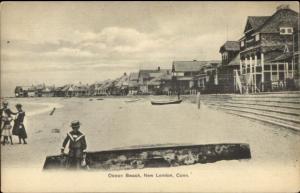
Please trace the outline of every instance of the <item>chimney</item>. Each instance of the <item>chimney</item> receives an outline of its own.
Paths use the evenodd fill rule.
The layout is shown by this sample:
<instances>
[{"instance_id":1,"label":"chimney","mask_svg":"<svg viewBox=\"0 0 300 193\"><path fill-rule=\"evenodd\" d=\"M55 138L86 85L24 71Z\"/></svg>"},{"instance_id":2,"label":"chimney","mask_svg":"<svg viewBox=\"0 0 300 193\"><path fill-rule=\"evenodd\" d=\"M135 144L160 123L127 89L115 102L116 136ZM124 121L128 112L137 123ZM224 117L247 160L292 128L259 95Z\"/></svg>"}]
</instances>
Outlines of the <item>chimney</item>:
<instances>
[{"instance_id":1,"label":"chimney","mask_svg":"<svg viewBox=\"0 0 300 193\"><path fill-rule=\"evenodd\" d=\"M159 65L157 70L160 71L160 67Z\"/></svg>"},{"instance_id":2,"label":"chimney","mask_svg":"<svg viewBox=\"0 0 300 193\"><path fill-rule=\"evenodd\" d=\"M175 66L176 65L172 64L172 72L175 72Z\"/></svg>"},{"instance_id":3,"label":"chimney","mask_svg":"<svg viewBox=\"0 0 300 193\"><path fill-rule=\"evenodd\" d=\"M290 9L288 4L281 4L283 5L279 5L276 9L277 11L285 9Z\"/></svg>"}]
</instances>

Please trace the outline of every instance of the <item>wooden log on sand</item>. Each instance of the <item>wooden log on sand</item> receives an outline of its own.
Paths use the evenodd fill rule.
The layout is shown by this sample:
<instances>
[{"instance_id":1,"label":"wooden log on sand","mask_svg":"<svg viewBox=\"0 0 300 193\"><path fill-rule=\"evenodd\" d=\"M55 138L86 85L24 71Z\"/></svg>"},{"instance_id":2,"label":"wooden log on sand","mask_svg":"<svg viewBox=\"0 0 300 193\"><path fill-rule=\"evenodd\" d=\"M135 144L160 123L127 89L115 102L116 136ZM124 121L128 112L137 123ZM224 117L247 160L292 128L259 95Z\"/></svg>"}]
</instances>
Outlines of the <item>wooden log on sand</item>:
<instances>
[{"instance_id":1,"label":"wooden log on sand","mask_svg":"<svg viewBox=\"0 0 300 193\"><path fill-rule=\"evenodd\" d=\"M133 149L114 150L94 152L87 152L86 157L86 162L91 170L122 170L133 169L148 168L169 167L173 167L182 165L186 165L211 163L222 160L231 160L250 159L251 157L250 148L248 144L206 144L204 145L172 146L168 147L157 147ZM58 169L66 169L67 163L67 157L64 155L58 155L54 156L47 156L43 169L45 170Z\"/></svg>"}]
</instances>

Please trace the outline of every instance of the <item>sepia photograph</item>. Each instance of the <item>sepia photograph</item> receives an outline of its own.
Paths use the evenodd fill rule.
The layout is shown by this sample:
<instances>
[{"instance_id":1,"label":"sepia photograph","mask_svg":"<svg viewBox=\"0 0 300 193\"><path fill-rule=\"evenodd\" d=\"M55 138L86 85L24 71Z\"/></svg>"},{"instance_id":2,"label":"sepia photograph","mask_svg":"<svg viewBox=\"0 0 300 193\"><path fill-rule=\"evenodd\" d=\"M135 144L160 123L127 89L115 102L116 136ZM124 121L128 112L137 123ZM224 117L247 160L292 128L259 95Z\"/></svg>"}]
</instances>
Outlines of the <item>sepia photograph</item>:
<instances>
[{"instance_id":1,"label":"sepia photograph","mask_svg":"<svg viewBox=\"0 0 300 193\"><path fill-rule=\"evenodd\" d=\"M300 192L300 41L299 2L295 1L209 1L90 1L36 2L5 1L0 3L1 23L0 75L1 79L0 119L1 135L1 192L210 192Z\"/></svg>"}]
</instances>

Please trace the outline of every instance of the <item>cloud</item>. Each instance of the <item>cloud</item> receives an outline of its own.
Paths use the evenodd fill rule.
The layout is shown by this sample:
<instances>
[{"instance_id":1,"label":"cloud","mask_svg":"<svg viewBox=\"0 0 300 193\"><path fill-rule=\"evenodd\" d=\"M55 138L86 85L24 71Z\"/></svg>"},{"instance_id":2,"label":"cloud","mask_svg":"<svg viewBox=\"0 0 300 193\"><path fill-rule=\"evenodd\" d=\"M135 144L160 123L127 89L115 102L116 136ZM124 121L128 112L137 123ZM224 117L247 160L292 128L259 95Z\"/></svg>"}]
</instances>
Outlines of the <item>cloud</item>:
<instances>
[{"instance_id":1,"label":"cloud","mask_svg":"<svg viewBox=\"0 0 300 193\"><path fill-rule=\"evenodd\" d=\"M97 33L93 32L84 32L76 31L65 39L47 40L41 43L34 42L27 40L13 40L10 46L3 46L3 52L4 60L11 63L15 62L19 64L22 60L25 63L38 63L45 65L47 62L52 64L56 62L58 67L62 64L75 64L70 66L70 70L76 66L76 63L86 63L86 67L89 67L89 63L99 61L98 65L105 65L109 64L113 61L118 63L114 65L131 65L127 62L131 62L134 67L141 60L146 60L150 53L160 52L167 43L164 39L160 38L156 35L139 32L136 29L130 28L112 27L108 27ZM34 64L31 66L35 68Z\"/></svg>"},{"instance_id":2,"label":"cloud","mask_svg":"<svg viewBox=\"0 0 300 193\"><path fill-rule=\"evenodd\" d=\"M65 58L63 57L72 58L90 58L95 57L95 54L92 53L86 50L83 50L78 48L74 48L62 47L64 48L60 48L55 51L49 52L45 52L44 55L45 56L52 58Z\"/></svg>"},{"instance_id":3,"label":"cloud","mask_svg":"<svg viewBox=\"0 0 300 193\"><path fill-rule=\"evenodd\" d=\"M176 21L171 21L165 26L160 26L157 30L149 32L136 29L131 27L112 26L104 27L101 31L87 30L83 31L77 30L72 31L66 30L65 33L57 36L44 36L43 41L34 38L28 37L21 39L11 39L9 44L5 44L5 39L2 45L2 60L4 64L3 70L7 72L14 72L23 71L35 73L45 71L53 72L66 71L79 71L84 69L86 71L97 71L101 73L118 69L129 69L133 71L142 68L155 68L160 65L163 68L170 68L173 60L191 60L195 59L199 60L218 59L219 56L218 49L225 39L222 31L216 31L209 34L195 33L195 29L191 30L188 28L180 28L180 24L176 24Z\"/></svg>"}]
</instances>

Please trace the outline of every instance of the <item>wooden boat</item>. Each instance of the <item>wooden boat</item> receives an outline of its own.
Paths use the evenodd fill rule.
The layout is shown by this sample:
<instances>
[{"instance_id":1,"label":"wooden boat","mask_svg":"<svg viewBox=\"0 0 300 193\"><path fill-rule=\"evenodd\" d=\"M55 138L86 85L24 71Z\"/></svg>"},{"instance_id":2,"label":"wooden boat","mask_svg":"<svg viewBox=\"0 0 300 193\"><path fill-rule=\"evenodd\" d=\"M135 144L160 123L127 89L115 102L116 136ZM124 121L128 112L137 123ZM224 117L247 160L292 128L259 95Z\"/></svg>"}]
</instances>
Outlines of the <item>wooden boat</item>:
<instances>
[{"instance_id":1,"label":"wooden boat","mask_svg":"<svg viewBox=\"0 0 300 193\"><path fill-rule=\"evenodd\" d=\"M141 100L139 97L138 99L125 100L127 101L124 102L135 102Z\"/></svg>"},{"instance_id":2,"label":"wooden boat","mask_svg":"<svg viewBox=\"0 0 300 193\"><path fill-rule=\"evenodd\" d=\"M165 101L151 101L151 104L154 105L161 105L174 104L178 104L182 102L182 99L177 100Z\"/></svg>"},{"instance_id":3,"label":"wooden boat","mask_svg":"<svg viewBox=\"0 0 300 193\"><path fill-rule=\"evenodd\" d=\"M148 168L171 167L186 165L211 163L222 160L231 160L250 159L251 157L250 148L248 144L238 144L212 144L196 145L160 146L129 149L122 149L93 152L87 152L85 161L87 165L81 168L84 169L88 168L91 170L122 170L133 169ZM55 156L48 156L45 161L43 169L47 170L68 169L68 155L57 155Z\"/></svg>"}]
</instances>

